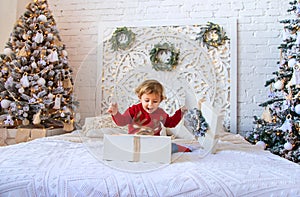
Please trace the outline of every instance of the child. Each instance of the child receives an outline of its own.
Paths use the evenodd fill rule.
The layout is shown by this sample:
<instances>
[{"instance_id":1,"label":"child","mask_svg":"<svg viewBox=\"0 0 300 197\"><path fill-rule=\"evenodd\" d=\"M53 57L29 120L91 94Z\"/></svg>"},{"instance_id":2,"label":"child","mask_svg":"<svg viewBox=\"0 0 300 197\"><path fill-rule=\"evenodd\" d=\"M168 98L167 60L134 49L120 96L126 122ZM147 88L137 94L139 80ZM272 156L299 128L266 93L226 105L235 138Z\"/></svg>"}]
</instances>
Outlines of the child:
<instances>
[{"instance_id":1,"label":"child","mask_svg":"<svg viewBox=\"0 0 300 197\"><path fill-rule=\"evenodd\" d=\"M183 114L187 111L186 107L181 107L183 108L177 110L173 116L169 116L163 109L159 107L160 103L165 99L164 87L158 81L154 80L146 80L137 87L135 91L140 101L139 103L131 106L122 114L118 111L118 107L117 103L112 103L108 109L107 112L111 114L114 121L118 126L123 126L128 125L128 134L145 134L159 136L162 128L161 123L166 127L175 127L180 121L183 116ZM191 150L185 147L176 144L172 144L172 152L191 152Z\"/></svg>"}]
</instances>

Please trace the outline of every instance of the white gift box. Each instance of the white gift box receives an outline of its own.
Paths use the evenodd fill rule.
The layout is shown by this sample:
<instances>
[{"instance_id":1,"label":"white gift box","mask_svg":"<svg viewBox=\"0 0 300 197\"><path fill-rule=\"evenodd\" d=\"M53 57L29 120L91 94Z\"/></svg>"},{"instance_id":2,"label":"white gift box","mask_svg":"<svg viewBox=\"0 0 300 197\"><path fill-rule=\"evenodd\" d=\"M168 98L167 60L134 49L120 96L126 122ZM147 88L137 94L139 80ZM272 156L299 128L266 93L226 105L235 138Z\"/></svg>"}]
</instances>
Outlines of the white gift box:
<instances>
[{"instance_id":1,"label":"white gift box","mask_svg":"<svg viewBox=\"0 0 300 197\"><path fill-rule=\"evenodd\" d=\"M22 142L25 142L38 138L51 136L64 134L67 132L62 129L64 128L20 128L16 129L0 128L0 146L3 145L11 145Z\"/></svg>"},{"instance_id":2,"label":"white gift box","mask_svg":"<svg viewBox=\"0 0 300 197\"><path fill-rule=\"evenodd\" d=\"M206 133L204 137L199 137L198 139L199 143L203 146L204 150L208 151L212 153L216 153L217 146L216 146L218 141L219 133L223 131L223 124L224 115L223 115L216 109L212 107L209 103L205 102L201 104L201 110L202 114L209 126L209 128Z\"/></svg>"},{"instance_id":3,"label":"white gift box","mask_svg":"<svg viewBox=\"0 0 300 197\"><path fill-rule=\"evenodd\" d=\"M104 134L104 140L103 159L106 160L129 161L138 162L148 162L167 163L171 163L171 137L165 136L160 136L138 135L122 134L118 135L114 135Z\"/></svg>"}]
</instances>

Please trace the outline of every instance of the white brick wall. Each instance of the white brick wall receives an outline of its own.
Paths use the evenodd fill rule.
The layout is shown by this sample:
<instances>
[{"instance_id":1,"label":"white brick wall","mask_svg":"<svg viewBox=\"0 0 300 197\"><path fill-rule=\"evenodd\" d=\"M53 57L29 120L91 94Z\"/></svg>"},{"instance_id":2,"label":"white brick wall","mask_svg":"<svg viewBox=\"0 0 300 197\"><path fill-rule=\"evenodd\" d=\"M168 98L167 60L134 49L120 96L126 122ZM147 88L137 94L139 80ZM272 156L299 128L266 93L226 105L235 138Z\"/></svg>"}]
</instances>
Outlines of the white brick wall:
<instances>
[{"instance_id":1,"label":"white brick wall","mask_svg":"<svg viewBox=\"0 0 300 197\"><path fill-rule=\"evenodd\" d=\"M239 132L242 133L253 128L252 119L253 115L261 115L262 109L257 105L267 99L268 89L264 87L265 81L270 78L273 77L271 73L277 69L277 62L279 58L279 52L277 48L281 41L279 36L282 29L282 25L279 20L291 17L286 11L289 7L288 1L276 0L211 0L209 1L203 0L94 0L47 0L56 20L62 38L67 47L69 54L70 65L74 68L76 82L76 93L80 103L80 111L82 119L88 116L98 115L95 111L95 93L89 88L95 86L96 80L96 68L97 52L96 54L98 26L99 22L110 22L153 21L183 19L190 19L202 21L212 21L215 19L227 19L232 17L236 17L238 21L238 123Z\"/></svg>"}]
</instances>

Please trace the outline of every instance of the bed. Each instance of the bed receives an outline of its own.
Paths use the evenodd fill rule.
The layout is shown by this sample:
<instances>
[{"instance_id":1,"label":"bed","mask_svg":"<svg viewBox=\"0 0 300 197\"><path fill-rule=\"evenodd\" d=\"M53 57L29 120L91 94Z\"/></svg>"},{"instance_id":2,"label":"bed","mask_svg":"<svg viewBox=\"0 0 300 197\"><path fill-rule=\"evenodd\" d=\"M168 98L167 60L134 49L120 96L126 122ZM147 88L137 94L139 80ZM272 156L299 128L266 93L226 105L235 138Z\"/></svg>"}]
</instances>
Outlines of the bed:
<instances>
[{"instance_id":1,"label":"bed","mask_svg":"<svg viewBox=\"0 0 300 197\"><path fill-rule=\"evenodd\" d=\"M300 169L299 165L265 151L254 148L235 134L225 135L223 140L219 141L224 145L219 147L216 154L207 154L201 149L196 149L190 153L176 153L172 155L172 163L168 165L133 162L109 162L101 161L101 140L95 140L94 145L99 151L96 157L91 150L92 139L82 139L79 134L75 132L66 135L39 139L29 142L0 148L0 196L139 196L259 196L300 196L299 179ZM81 140L88 140L89 148Z\"/></svg>"},{"instance_id":2,"label":"bed","mask_svg":"<svg viewBox=\"0 0 300 197\"><path fill-rule=\"evenodd\" d=\"M130 196L269 196L300 196L300 169L299 165L250 144L241 136L237 133L233 98L235 97L233 69L234 65L232 46L235 44L234 33L229 34L231 41L217 48L212 48L191 42L191 38L200 28L194 25L158 26L144 25L130 27L131 31L135 32L136 41L123 50L112 50L110 38L116 28L101 25L98 54L102 54L99 60L99 85L97 91L97 103L99 114L92 117L86 118L83 128L67 134L37 139L27 142L0 148L0 196ZM103 160L103 135L108 134L117 134L126 132L126 128L116 127L105 113L109 103L115 99L119 101L120 110L124 110L129 104L136 102L135 95L130 93L133 87L142 80L149 78L154 78L159 80L166 86L168 100L161 106L170 113L183 104L190 108L198 106L198 101L204 97L224 118L217 122L218 126L210 125L214 129L216 141L214 154L209 150L203 148L203 144L194 139L182 123L171 131L174 136L173 141L192 148L192 152L182 153L173 153L171 157L171 163L112 161ZM171 43L180 48L180 62L174 72L162 70L156 71L152 68L149 59L149 52L155 43L165 42ZM231 22L221 24L229 31L231 26ZM158 32L164 36L157 36ZM232 30L237 30L235 25Z\"/></svg>"}]
</instances>

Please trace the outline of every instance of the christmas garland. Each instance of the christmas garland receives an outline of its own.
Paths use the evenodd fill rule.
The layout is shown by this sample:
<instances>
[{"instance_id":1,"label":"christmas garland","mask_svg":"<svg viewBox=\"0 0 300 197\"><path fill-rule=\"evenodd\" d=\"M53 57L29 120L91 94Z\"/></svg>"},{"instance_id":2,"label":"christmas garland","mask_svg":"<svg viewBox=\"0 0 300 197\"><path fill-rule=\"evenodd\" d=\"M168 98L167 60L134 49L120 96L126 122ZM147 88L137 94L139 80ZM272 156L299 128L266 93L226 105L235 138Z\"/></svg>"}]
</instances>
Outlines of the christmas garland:
<instances>
[{"instance_id":1,"label":"christmas garland","mask_svg":"<svg viewBox=\"0 0 300 197\"><path fill-rule=\"evenodd\" d=\"M204 45L206 45L208 49L211 46L217 48L217 47L222 45L225 44L226 40L230 40L229 39L226 35L226 34L223 30L223 28L218 25L211 22L209 22L206 24L207 25L200 28L200 32L197 35L196 40L200 40Z\"/></svg>"},{"instance_id":2,"label":"christmas garland","mask_svg":"<svg viewBox=\"0 0 300 197\"><path fill-rule=\"evenodd\" d=\"M127 29L127 27L120 27L122 28L117 28L114 32L110 40L109 40L112 44L112 48L115 52L116 51L119 49L124 50L130 47L131 45L135 40L135 35L132 31Z\"/></svg>"},{"instance_id":3,"label":"christmas garland","mask_svg":"<svg viewBox=\"0 0 300 197\"><path fill-rule=\"evenodd\" d=\"M187 128L192 132L194 136L199 137L203 137L207 131L209 127L209 126L202 114L201 110L197 109L198 108L195 108L188 110L184 117L184 121Z\"/></svg>"},{"instance_id":4,"label":"christmas garland","mask_svg":"<svg viewBox=\"0 0 300 197\"><path fill-rule=\"evenodd\" d=\"M150 52L150 60L153 66L153 68L157 71L171 71L175 68L178 63L179 54L180 54L179 50L175 49L176 48L172 45L167 44L169 43L166 43L162 44L158 44L154 45L154 47Z\"/></svg>"}]
</instances>

